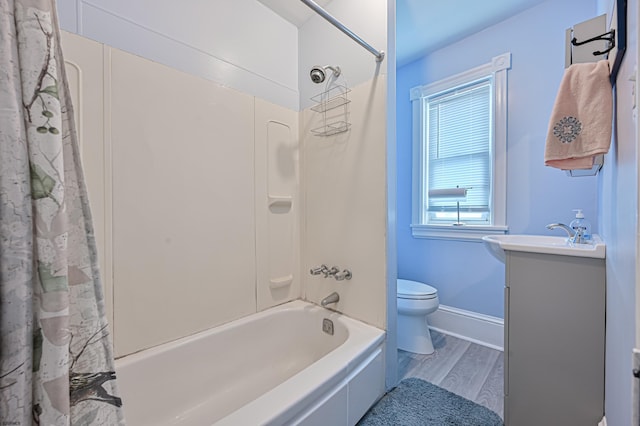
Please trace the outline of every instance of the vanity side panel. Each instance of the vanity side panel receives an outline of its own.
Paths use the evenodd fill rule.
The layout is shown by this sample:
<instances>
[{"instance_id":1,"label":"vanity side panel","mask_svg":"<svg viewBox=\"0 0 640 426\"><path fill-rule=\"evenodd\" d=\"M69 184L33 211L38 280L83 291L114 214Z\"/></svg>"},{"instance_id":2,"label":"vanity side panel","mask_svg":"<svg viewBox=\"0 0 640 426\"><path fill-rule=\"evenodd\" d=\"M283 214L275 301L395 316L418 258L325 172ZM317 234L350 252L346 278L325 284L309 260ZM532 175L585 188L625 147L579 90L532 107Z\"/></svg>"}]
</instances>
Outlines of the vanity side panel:
<instances>
[{"instance_id":1,"label":"vanity side panel","mask_svg":"<svg viewBox=\"0 0 640 426\"><path fill-rule=\"evenodd\" d=\"M548 424L577 425L596 424L601 420L604 410L604 343L605 321L605 274L604 259L598 259L507 251L508 321L508 336L505 348L508 359L507 393L505 399L505 413L508 413L507 424L521 426Z\"/></svg>"}]
</instances>

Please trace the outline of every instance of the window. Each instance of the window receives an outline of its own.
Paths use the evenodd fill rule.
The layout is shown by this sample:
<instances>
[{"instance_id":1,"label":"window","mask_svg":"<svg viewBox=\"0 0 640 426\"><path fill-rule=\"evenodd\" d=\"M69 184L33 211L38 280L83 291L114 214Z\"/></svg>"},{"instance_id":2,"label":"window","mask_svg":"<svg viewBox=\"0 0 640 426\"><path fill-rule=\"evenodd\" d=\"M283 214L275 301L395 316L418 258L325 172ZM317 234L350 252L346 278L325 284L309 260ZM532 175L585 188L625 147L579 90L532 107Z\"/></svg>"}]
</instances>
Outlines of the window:
<instances>
[{"instance_id":1,"label":"window","mask_svg":"<svg viewBox=\"0 0 640 426\"><path fill-rule=\"evenodd\" d=\"M491 63L429 85L416 87L411 90L411 98L413 105L414 146L413 211L412 230L415 237L476 240L489 233L503 233L507 230L505 221L506 159L506 73L510 65L510 53L493 58Z\"/></svg>"},{"instance_id":2,"label":"window","mask_svg":"<svg viewBox=\"0 0 640 426\"><path fill-rule=\"evenodd\" d=\"M491 189L491 162L490 158L492 135L492 77L488 77L464 86L460 86L443 93L425 97L426 127L426 199L424 206L424 222L428 224L449 224L458 223L458 204L460 208L460 222L467 224L490 225L491 218L489 201ZM468 188L466 196L459 201L453 197L437 197L452 188Z\"/></svg>"}]
</instances>

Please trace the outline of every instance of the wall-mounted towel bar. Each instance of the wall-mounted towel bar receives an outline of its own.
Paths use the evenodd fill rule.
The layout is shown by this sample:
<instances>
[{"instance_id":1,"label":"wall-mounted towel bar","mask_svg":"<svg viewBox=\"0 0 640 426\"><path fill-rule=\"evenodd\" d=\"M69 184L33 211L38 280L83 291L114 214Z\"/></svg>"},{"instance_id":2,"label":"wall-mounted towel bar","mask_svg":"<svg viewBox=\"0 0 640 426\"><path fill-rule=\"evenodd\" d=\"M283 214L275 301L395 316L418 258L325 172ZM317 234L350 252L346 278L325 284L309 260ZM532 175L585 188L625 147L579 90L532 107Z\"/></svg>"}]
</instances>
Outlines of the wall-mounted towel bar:
<instances>
[{"instance_id":1,"label":"wall-mounted towel bar","mask_svg":"<svg viewBox=\"0 0 640 426\"><path fill-rule=\"evenodd\" d=\"M589 62L595 62L606 58L609 62L611 86L615 87L618 74L626 49L627 40L627 0L616 0L609 16L603 15L575 25L567 31L566 43L565 68L574 63ZM594 47L590 50L586 45L584 48L580 47L594 42Z\"/></svg>"},{"instance_id":2,"label":"wall-mounted towel bar","mask_svg":"<svg viewBox=\"0 0 640 426\"><path fill-rule=\"evenodd\" d=\"M565 68L574 64L609 60L609 79L611 86L615 86L621 63L626 49L626 28L627 0L616 0L609 15L602 15L577 24L567 30L565 42L566 42ZM575 177L584 176L594 176L603 168L604 155L596 155L592 167L588 169L582 169L566 170L567 175Z\"/></svg>"},{"instance_id":3,"label":"wall-mounted towel bar","mask_svg":"<svg viewBox=\"0 0 640 426\"><path fill-rule=\"evenodd\" d=\"M582 41L578 41L575 37L570 41L574 46L578 46L586 44L591 42L598 41L608 41L609 45L608 49L594 51L592 55L597 56L602 55L612 50L615 46L615 29L611 30L598 36L593 37Z\"/></svg>"}]
</instances>

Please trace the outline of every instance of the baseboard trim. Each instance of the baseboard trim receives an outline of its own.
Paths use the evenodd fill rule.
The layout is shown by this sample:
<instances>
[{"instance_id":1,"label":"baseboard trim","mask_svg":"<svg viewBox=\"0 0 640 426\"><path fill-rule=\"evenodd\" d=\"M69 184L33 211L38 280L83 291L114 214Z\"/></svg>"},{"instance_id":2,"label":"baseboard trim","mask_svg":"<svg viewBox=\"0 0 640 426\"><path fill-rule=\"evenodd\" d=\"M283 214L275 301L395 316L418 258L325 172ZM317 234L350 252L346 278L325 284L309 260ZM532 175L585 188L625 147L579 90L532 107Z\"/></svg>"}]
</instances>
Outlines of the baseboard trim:
<instances>
[{"instance_id":1,"label":"baseboard trim","mask_svg":"<svg viewBox=\"0 0 640 426\"><path fill-rule=\"evenodd\" d=\"M607 424L606 417L603 417L601 421L598 424L598 426L607 426Z\"/></svg>"},{"instance_id":2,"label":"baseboard trim","mask_svg":"<svg viewBox=\"0 0 640 426\"><path fill-rule=\"evenodd\" d=\"M503 351L504 345L504 323L503 319L478 313L444 305L440 305L437 311L427 316L430 329L498 350Z\"/></svg>"}]
</instances>

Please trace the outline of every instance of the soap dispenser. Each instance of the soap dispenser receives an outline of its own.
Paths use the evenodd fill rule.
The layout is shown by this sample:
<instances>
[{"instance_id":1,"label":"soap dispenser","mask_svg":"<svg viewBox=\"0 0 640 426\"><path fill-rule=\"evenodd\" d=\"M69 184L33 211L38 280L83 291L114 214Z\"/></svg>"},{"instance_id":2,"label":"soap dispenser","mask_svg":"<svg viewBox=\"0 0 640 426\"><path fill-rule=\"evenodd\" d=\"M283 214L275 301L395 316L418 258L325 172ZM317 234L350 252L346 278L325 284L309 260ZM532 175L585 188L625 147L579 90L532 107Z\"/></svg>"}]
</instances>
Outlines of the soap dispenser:
<instances>
[{"instance_id":1,"label":"soap dispenser","mask_svg":"<svg viewBox=\"0 0 640 426\"><path fill-rule=\"evenodd\" d=\"M576 212L575 219L570 223L570 227L576 232L578 232L578 229L581 228L583 232L582 233L584 241L589 241L592 239L591 234L591 225L589 221L585 219L582 209L575 209L572 211Z\"/></svg>"}]
</instances>

